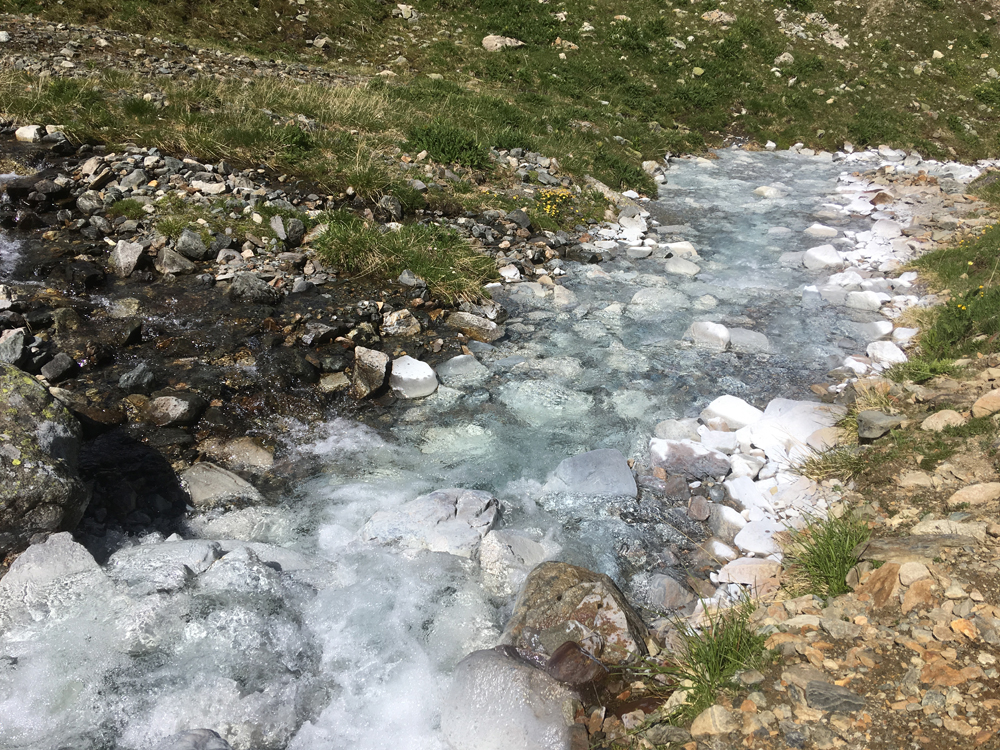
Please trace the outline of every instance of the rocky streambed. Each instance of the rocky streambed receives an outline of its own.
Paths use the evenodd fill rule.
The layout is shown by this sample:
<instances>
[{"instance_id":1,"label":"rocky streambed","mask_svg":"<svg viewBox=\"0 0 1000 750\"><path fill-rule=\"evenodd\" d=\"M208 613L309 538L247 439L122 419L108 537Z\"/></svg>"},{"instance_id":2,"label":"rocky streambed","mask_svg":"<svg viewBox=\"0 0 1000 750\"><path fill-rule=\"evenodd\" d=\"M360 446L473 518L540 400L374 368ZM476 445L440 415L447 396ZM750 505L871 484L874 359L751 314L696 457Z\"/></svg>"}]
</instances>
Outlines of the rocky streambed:
<instances>
[{"instance_id":1,"label":"rocky streambed","mask_svg":"<svg viewBox=\"0 0 1000 750\"><path fill-rule=\"evenodd\" d=\"M831 445L851 380L899 362L914 332L892 322L909 307L928 303L901 265L976 220L962 188L980 169L931 163L887 149L857 154L719 152L715 158L675 160L657 201L633 203L583 236L533 235L522 214L465 217L455 224L493 252L504 281L490 286L494 304L446 312L416 286L366 290L310 254L306 228L263 218L263 207L310 212L326 207L327 197L286 193L263 176L137 150L122 155L80 153L6 192L11 199L4 298L4 378L58 441L36 441L48 455L29 456L9 437L2 446L3 471L16 478L27 464L66 472L64 515L41 515L4 543L13 551L85 516L74 538L58 533L18 557L3 580L1 714L8 747L145 747L192 728L211 728L233 747L511 747L567 747L576 742L609 742L640 726L660 727L653 744L670 741L649 704L594 715L564 708L609 667L671 647L672 617L701 618L742 595L773 593L782 556L773 534L842 503L843 487L806 481L793 468L810 451ZM250 228L203 238L195 225L172 241L155 235L143 218L109 221L106 209L127 196L153 216L164 184L195 202L226 194L234 219L250 216ZM206 734L172 738L168 748L223 741ZM415 321L397 340L392 324Z\"/></svg>"}]
</instances>

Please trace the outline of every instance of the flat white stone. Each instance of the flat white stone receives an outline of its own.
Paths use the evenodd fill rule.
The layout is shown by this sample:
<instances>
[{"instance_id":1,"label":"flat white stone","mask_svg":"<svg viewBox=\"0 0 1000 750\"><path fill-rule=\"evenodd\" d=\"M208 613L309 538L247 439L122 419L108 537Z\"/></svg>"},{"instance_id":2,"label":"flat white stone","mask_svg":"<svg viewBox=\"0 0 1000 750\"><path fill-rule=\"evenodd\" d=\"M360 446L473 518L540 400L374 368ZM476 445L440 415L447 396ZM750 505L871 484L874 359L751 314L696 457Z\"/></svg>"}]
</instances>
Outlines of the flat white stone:
<instances>
[{"instance_id":1,"label":"flat white stone","mask_svg":"<svg viewBox=\"0 0 1000 750\"><path fill-rule=\"evenodd\" d=\"M665 263L664 268L665 272L678 275L693 276L697 275L701 270L699 266L683 258L676 257L668 259Z\"/></svg>"},{"instance_id":2,"label":"flat white stone","mask_svg":"<svg viewBox=\"0 0 1000 750\"><path fill-rule=\"evenodd\" d=\"M883 303L889 300L889 296L883 293L879 293L871 291L848 292L846 299L846 306L853 309L873 311L879 310Z\"/></svg>"},{"instance_id":3,"label":"flat white stone","mask_svg":"<svg viewBox=\"0 0 1000 750\"><path fill-rule=\"evenodd\" d=\"M827 244L814 247L807 250L803 256L803 264L807 269L815 270L844 267L844 260L840 252L832 245Z\"/></svg>"},{"instance_id":4,"label":"flat white stone","mask_svg":"<svg viewBox=\"0 0 1000 750\"><path fill-rule=\"evenodd\" d=\"M668 243L663 247L676 258L699 258L698 254L693 244L688 241L679 241L681 242Z\"/></svg>"},{"instance_id":5,"label":"flat white stone","mask_svg":"<svg viewBox=\"0 0 1000 750\"><path fill-rule=\"evenodd\" d=\"M875 363L886 366L902 363L907 361L907 355L893 343L889 341L877 341L867 345L866 352Z\"/></svg>"},{"instance_id":6,"label":"flat white stone","mask_svg":"<svg viewBox=\"0 0 1000 750\"><path fill-rule=\"evenodd\" d=\"M751 552L756 554L767 555L780 552L780 547L773 539L773 535L785 528L772 520L761 520L749 523L734 537L734 544L740 549L746 552Z\"/></svg>"},{"instance_id":7,"label":"flat white stone","mask_svg":"<svg viewBox=\"0 0 1000 750\"><path fill-rule=\"evenodd\" d=\"M803 232L809 236L820 238L831 238L837 236L838 230L832 227L817 223L814 223L806 229Z\"/></svg>"},{"instance_id":8,"label":"flat white stone","mask_svg":"<svg viewBox=\"0 0 1000 750\"><path fill-rule=\"evenodd\" d=\"M728 394L717 397L699 415L704 422L717 418L722 419L733 431L755 423L764 416L764 412L741 399Z\"/></svg>"}]
</instances>

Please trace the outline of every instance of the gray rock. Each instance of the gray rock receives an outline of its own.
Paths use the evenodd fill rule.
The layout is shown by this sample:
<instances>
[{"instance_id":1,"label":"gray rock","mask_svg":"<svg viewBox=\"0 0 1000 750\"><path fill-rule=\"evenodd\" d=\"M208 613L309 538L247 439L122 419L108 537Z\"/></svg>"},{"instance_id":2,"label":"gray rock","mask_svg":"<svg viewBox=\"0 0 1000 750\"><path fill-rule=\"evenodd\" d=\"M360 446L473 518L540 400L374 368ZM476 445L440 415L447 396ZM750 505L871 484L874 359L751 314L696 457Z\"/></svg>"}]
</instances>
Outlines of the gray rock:
<instances>
[{"instance_id":1,"label":"gray rock","mask_svg":"<svg viewBox=\"0 0 1000 750\"><path fill-rule=\"evenodd\" d=\"M648 633L645 626L618 588L608 576L563 562L544 562L530 573L516 600L513 612L500 639L500 643L550 656L566 641L573 641L605 665L619 665L647 654L645 642Z\"/></svg>"},{"instance_id":2,"label":"gray rock","mask_svg":"<svg viewBox=\"0 0 1000 750\"><path fill-rule=\"evenodd\" d=\"M41 374L48 382L53 383L57 382L70 376L75 373L78 368L76 361L71 357L64 353L59 353L50 361L41 368Z\"/></svg>"},{"instance_id":3,"label":"gray rock","mask_svg":"<svg viewBox=\"0 0 1000 750\"><path fill-rule=\"evenodd\" d=\"M20 367L27 363L29 356L29 351L27 347L30 336L24 328L6 331L0 341L0 363Z\"/></svg>"},{"instance_id":4,"label":"gray rock","mask_svg":"<svg viewBox=\"0 0 1000 750\"><path fill-rule=\"evenodd\" d=\"M691 735L689 731L683 728L661 723L653 726L643 732L642 737L655 746L666 745L680 745L691 741Z\"/></svg>"},{"instance_id":5,"label":"gray rock","mask_svg":"<svg viewBox=\"0 0 1000 750\"><path fill-rule=\"evenodd\" d=\"M99 193L92 190L88 190L81 194L77 199L76 203L77 207L84 215L89 216L96 212L104 209L104 202Z\"/></svg>"},{"instance_id":6,"label":"gray rock","mask_svg":"<svg viewBox=\"0 0 1000 750\"><path fill-rule=\"evenodd\" d=\"M729 457L720 452L709 449L699 443L689 440L666 440L654 438L650 441L650 459L653 466L664 469L669 474L683 474L692 479L702 479L706 477L723 477L730 471L731 465Z\"/></svg>"},{"instance_id":7,"label":"gray rock","mask_svg":"<svg viewBox=\"0 0 1000 750\"><path fill-rule=\"evenodd\" d=\"M146 185L149 181L147 174L142 169L136 169L122 179L119 184L122 191L131 190L138 187Z\"/></svg>"},{"instance_id":8,"label":"gray rock","mask_svg":"<svg viewBox=\"0 0 1000 750\"><path fill-rule=\"evenodd\" d=\"M200 462L181 473L181 478L187 489L195 508L206 509L218 507L238 507L263 503L265 499L255 487L235 474L209 462Z\"/></svg>"},{"instance_id":9,"label":"gray rock","mask_svg":"<svg viewBox=\"0 0 1000 750\"><path fill-rule=\"evenodd\" d=\"M761 333L741 328L733 328L729 329L730 337L730 348L734 351L744 353L769 353L771 350L771 345L767 336Z\"/></svg>"},{"instance_id":10,"label":"gray rock","mask_svg":"<svg viewBox=\"0 0 1000 750\"><path fill-rule=\"evenodd\" d=\"M190 229L184 229L175 244L176 251L187 258L196 261L204 261L212 258L218 254L206 246L200 234Z\"/></svg>"},{"instance_id":11,"label":"gray rock","mask_svg":"<svg viewBox=\"0 0 1000 750\"><path fill-rule=\"evenodd\" d=\"M483 539L479 547L479 559L485 585L495 596L510 597L517 593L530 571L546 560L556 555L560 550L559 546L549 540L533 538L524 532L512 530L491 530Z\"/></svg>"},{"instance_id":12,"label":"gray rock","mask_svg":"<svg viewBox=\"0 0 1000 750\"><path fill-rule=\"evenodd\" d=\"M124 278L128 277L135 269L144 252L144 247L140 244L119 240L109 257L109 268L118 276Z\"/></svg>"},{"instance_id":13,"label":"gray rock","mask_svg":"<svg viewBox=\"0 0 1000 750\"><path fill-rule=\"evenodd\" d=\"M400 275L397 282L404 286L422 288L426 287L426 282L421 278L408 269L405 269Z\"/></svg>"},{"instance_id":14,"label":"gray rock","mask_svg":"<svg viewBox=\"0 0 1000 750\"><path fill-rule=\"evenodd\" d=\"M283 220L281 216L277 214L271 217L269 224L270 227L275 236L280 240L285 241L287 238Z\"/></svg>"},{"instance_id":15,"label":"gray rock","mask_svg":"<svg viewBox=\"0 0 1000 750\"><path fill-rule=\"evenodd\" d=\"M820 620L820 626L835 639L854 639L859 637L862 633L863 627L854 623L834 618L824 618Z\"/></svg>"},{"instance_id":16,"label":"gray rock","mask_svg":"<svg viewBox=\"0 0 1000 750\"><path fill-rule=\"evenodd\" d=\"M360 400L378 391L384 387L389 376L390 358L382 352L358 346L354 351L354 362L352 382L352 394Z\"/></svg>"},{"instance_id":17,"label":"gray rock","mask_svg":"<svg viewBox=\"0 0 1000 750\"><path fill-rule=\"evenodd\" d=\"M184 275L194 273L197 269L195 264L172 249L164 247L160 250L155 261L156 270L163 274Z\"/></svg>"},{"instance_id":18,"label":"gray rock","mask_svg":"<svg viewBox=\"0 0 1000 750\"><path fill-rule=\"evenodd\" d=\"M806 684L806 701L810 707L820 710L840 713L860 711L864 709L866 704L864 698L846 688L824 681L811 681Z\"/></svg>"},{"instance_id":19,"label":"gray rock","mask_svg":"<svg viewBox=\"0 0 1000 750\"><path fill-rule=\"evenodd\" d=\"M0 556L23 549L37 536L75 528L89 501L89 492L78 476L77 465L81 442L81 426L63 405L54 400L44 387L27 374L8 364L0 364L0 433L5 439L0 442Z\"/></svg>"},{"instance_id":20,"label":"gray rock","mask_svg":"<svg viewBox=\"0 0 1000 750\"><path fill-rule=\"evenodd\" d=\"M637 497L637 488L634 477L627 461L620 451L613 449L601 449L580 454L563 460L544 487L545 492L562 493L571 493Z\"/></svg>"},{"instance_id":21,"label":"gray rock","mask_svg":"<svg viewBox=\"0 0 1000 750\"><path fill-rule=\"evenodd\" d=\"M571 706L576 696L574 692L539 669L501 649L476 651L464 658L456 667L452 676L452 683L441 709L441 729L452 750L571 750L571 728L564 718L564 707Z\"/></svg>"},{"instance_id":22,"label":"gray rock","mask_svg":"<svg viewBox=\"0 0 1000 750\"><path fill-rule=\"evenodd\" d=\"M857 414L858 436L862 439L876 439L886 434L891 430L900 426L903 420L899 417L891 416L875 410L865 410Z\"/></svg>"},{"instance_id":23,"label":"gray rock","mask_svg":"<svg viewBox=\"0 0 1000 750\"><path fill-rule=\"evenodd\" d=\"M153 750L232 750L230 744L214 731L209 729L195 729L185 731L166 737L154 746Z\"/></svg>"},{"instance_id":24,"label":"gray rock","mask_svg":"<svg viewBox=\"0 0 1000 750\"><path fill-rule=\"evenodd\" d=\"M302 244L305 233L305 225L300 219L294 218L289 220L285 228L286 238L286 243L289 247L294 248L298 247Z\"/></svg>"},{"instance_id":25,"label":"gray rock","mask_svg":"<svg viewBox=\"0 0 1000 750\"><path fill-rule=\"evenodd\" d=\"M714 535L728 544L732 544L736 536L748 524L739 512L727 506L711 504L708 522Z\"/></svg>"},{"instance_id":26,"label":"gray rock","mask_svg":"<svg viewBox=\"0 0 1000 750\"><path fill-rule=\"evenodd\" d=\"M162 427L183 426L190 425L197 421L208 404L199 394L184 392L174 392L167 395L163 395L152 400L147 406L147 416L153 424Z\"/></svg>"},{"instance_id":27,"label":"gray rock","mask_svg":"<svg viewBox=\"0 0 1000 750\"><path fill-rule=\"evenodd\" d=\"M238 272L232 282L228 292L229 301L265 305L278 305L282 298L281 292L270 286L262 279L252 273L246 272Z\"/></svg>"},{"instance_id":28,"label":"gray rock","mask_svg":"<svg viewBox=\"0 0 1000 750\"><path fill-rule=\"evenodd\" d=\"M378 201L378 206L387 212L393 221L400 221L403 217L403 210L401 202L395 197L390 195L385 195Z\"/></svg>"},{"instance_id":29,"label":"gray rock","mask_svg":"<svg viewBox=\"0 0 1000 750\"><path fill-rule=\"evenodd\" d=\"M507 214L505 218L506 222L512 222L522 229L526 229L530 228L531 222L530 217L521 209L517 209Z\"/></svg>"},{"instance_id":30,"label":"gray rock","mask_svg":"<svg viewBox=\"0 0 1000 750\"><path fill-rule=\"evenodd\" d=\"M925 563L939 557L944 549L971 546L975 546L977 542L974 537L958 534L928 534L905 537L897 537L871 540L857 546L851 553L860 560L878 560L888 562L903 563L912 561Z\"/></svg>"},{"instance_id":31,"label":"gray rock","mask_svg":"<svg viewBox=\"0 0 1000 750\"><path fill-rule=\"evenodd\" d=\"M650 603L655 607L666 610L679 609L694 601L696 597L688 588L671 577L660 574L655 574L651 577L649 589Z\"/></svg>"},{"instance_id":32,"label":"gray rock","mask_svg":"<svg viewBox=\"0 0 1000 750\"><path fill-rule=\"evenodd\" d=\"M377 511L360 530L359 535L364 541L396 546L409 550L427 550L446 553L461 557L471 558L478 548L482 539L492 528L498 519L498 504L496 498L484 491L450 488L435 491L404 504L397 509Z\"/></svg>"},{"instance_id":33,"label":"gray rock","mask_svg":"<svg viewBox=\"0 0 1000 750\"><path fill-rule=\"evenodd\" d=\"M145 363L141 363L132 370L123 374L119 379L119 387L128 393L139 393L148 394L154 386L155 380L155 375L151 368Z\"/></svg>"}]
</instances>

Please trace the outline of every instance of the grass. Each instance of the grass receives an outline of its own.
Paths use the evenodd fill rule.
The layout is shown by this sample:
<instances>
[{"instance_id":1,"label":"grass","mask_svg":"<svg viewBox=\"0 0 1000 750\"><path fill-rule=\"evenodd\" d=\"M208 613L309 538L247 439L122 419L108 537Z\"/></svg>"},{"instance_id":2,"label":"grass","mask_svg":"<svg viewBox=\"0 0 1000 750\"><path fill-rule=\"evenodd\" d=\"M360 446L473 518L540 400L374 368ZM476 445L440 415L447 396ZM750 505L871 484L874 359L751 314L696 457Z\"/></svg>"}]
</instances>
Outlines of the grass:
<instances>
[{"instance_id":1,"label":"grass","mask_svg":"<svg viewBox=\"0 0 1000 750\"><path fill-rule=\"evenodd\" d=\"M858 429L857 418L858 414L864 411L872 410L891 415L898 413L897 403L895 398L890 395L891 385L883 380L859 380L854 385L856 397L854 402L849 406L847 414L836 424L840 431L841 443L857 443L858 437Z\"/></svg>"},{"instance_id":2,"label":"grass","mask_svg":"<svg viewBox=\"0 0 1000 750\"><path fill-rule=\"evenodd\" d=\"M871 536L866 519L849 510L839 517L831 516L825 519L812 519L804 529L789 531L789 541L785 548L786 585L797 595L811 594L824 598L845 594L850 590L846 583L846 574L858 562L852 551Z\"/></svg>"},{"instance_id":3,"label":"grass","mask_svg":"<svg viewBox=\"0 0 1000 750\"><path fill-rule=\"evenodd\" d=\"M690 680L690 686L677 688L688 691L687 700L672 719L679 722L689 721L714 703L722 692L737 687L736 677L739 672L764 666L768 653L764 646L767 636L757 633L750 620L756 605L747 598L730 607L708 616L708 625L698 629L683 621L678 622L678 631L683 647L683 652L680 665L674 668L673 674L679 681Z\"/></svg>"},{"instance_id":4,"label":"grass","mask_svg":"<svg viewBox=\"0 0 1000 750\"><path fill-rule=\"evenodd\" d=\"M832 478L837 478L845 482L849 481L862 473L866 465L866 451L854 445L833 448L826 451L816 453L808 457L797 469L801 475L818 482Z\"/></svg>"},{"instance_id":5,"label":"grass","mask_svg":"<svg viewBox=\"0 0 1000 750\"><path fill-rule=\"evenodd\" d=\"M359 276L376 275L394 280L404 270L408 269L425 280L431 292L439 298L451 301L481 296L481 286L496 275L495 265L492 259L477 252L452 230L433 224L408 224L395 231L386 231L383 227L368 223L346 212L335 212L319 218L329 224L328 229L314 242L314 247L330 262L342 270Z\"/></svg>"}]
</instances>

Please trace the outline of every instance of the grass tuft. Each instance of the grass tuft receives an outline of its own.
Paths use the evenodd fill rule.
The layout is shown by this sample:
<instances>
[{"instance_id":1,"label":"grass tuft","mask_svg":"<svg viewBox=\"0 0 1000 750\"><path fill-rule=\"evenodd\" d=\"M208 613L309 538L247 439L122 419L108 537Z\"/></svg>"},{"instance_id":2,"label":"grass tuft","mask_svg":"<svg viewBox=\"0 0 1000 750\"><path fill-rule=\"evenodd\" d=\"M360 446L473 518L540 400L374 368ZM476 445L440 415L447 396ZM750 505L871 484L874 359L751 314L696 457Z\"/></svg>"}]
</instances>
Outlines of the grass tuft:
<instances>
[{"instance_id":1,"label":"grass tuft","mask_svg":"<svg viewBox=\"0 0 1000 750\"><path fill-rule=\"evenodd\" d=\"M708 616L709 623L703 628L696 628L683 621L678 621L678 632L683 645L683 658L675 673L678 680L690 680L690 686L677 688L688 691L687 701L679 710L673 720L688 721L713 704L723 691L736 687L736 676L739 672L763 666L767 658L767 651L764 646L767 636L757 633L750 620L755 608L754 603L748 598Z\"/></svg>"},{"instance_id":2,"label":"grass tuft","mask_svg":"<svg viewBox=\"0 0 1000 750\"><path fill-rule=\"evenodd\" d=\"M319 218L329 224L328 228L313 245L329 262L349 273L364 276L374 275L393 280L404 270L408 269L425 280L434 295L449 301L482 298L482 285L496 276L495 264L492 259L477 252L454 231L437 225L410 224L393 231L368 223L347 212L333 212Z\"/></svg>"},{"instance_id":3,"label":"grass tuft","mask_svg":"<svg viewBox=\"0 0 1000 750\"><path fill-rule=\"evenodd\" d=\"M826 519L812 519L803 530L793 530L789 532L790 542L785 546L786 584L795 594L811 594L825 598L846 593L850 590L846 583L846 574L858 562L852 551L860 544L870 538L870 531L866 520L851 510L838 517L831 516Z\"/></svg>"}]
</instances>

